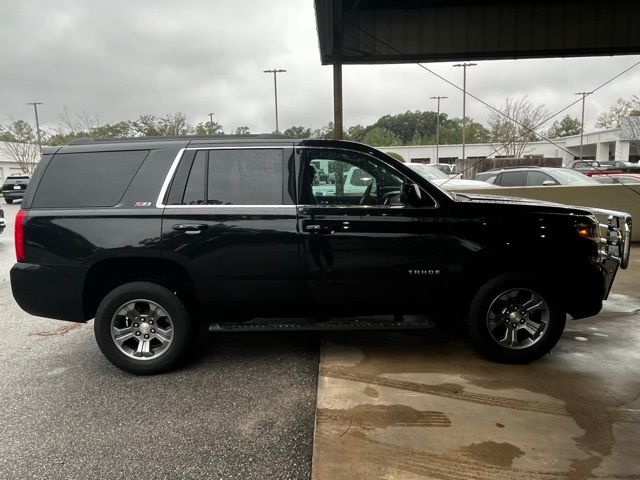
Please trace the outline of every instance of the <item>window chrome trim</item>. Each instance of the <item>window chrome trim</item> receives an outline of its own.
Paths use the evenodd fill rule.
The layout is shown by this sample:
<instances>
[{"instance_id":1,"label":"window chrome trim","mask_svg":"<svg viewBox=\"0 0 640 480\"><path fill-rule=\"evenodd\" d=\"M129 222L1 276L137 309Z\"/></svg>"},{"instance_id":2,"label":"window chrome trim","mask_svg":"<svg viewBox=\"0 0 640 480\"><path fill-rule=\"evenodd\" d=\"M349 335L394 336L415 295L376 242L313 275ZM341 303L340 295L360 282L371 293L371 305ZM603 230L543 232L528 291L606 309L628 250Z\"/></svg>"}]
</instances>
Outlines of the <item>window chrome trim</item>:
<instances>
[{"instance_id":1,"label":"window chrome trim","mask_svg":"<svg viewBox=\"0 0 640 480\"><path fill-rule=\"evenodd\" d=\"M258 207L273 208L288 208L295 207L295 205L273 204L275 205L165 205L163 201L167 193L170 184L174 176L178 166L183 156L186 151L219 150L238 150L236 149L251 150L278 149L283 150L287 148L294 148L293 143L291 147L285 146L254 146L230 147L226 146L210 147L186 147L179 150L166 176L161 188L156 204L156 208L254 208Z\"/></svg>"}]
</instances>

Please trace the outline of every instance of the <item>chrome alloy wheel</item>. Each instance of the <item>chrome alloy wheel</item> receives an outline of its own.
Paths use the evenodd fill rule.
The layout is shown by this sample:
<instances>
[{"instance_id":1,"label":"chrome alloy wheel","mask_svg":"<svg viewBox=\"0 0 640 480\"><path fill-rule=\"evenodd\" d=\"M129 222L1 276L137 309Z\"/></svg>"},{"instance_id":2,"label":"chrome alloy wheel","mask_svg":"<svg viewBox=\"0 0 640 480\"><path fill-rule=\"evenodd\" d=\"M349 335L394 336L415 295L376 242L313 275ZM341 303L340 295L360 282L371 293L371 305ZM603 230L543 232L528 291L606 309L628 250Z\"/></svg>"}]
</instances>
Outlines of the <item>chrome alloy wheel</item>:
<instances>
[{"instance_id":1,"label":"chrome alloy wheel","mask_svg":"<svg viewBox=\"0 0 640 480\"><path fill-rule=\"evenodd\" d=\"M487 328L492 339L503 347L510 349L522 349L530 347L538 342L543 338L549 327L551 313L548 304L541 295L532 290L524 288L516 288L504 292L496 296L490 305L486 318Z\"/></svg>"},{"instance_id":2,"label":"chrome alloy wheel","mask_svg":"<svg viewBox=\"0 0 640 480\"><path fill-rule=\"evenodd\" d=\"M173 340L174 328L171 318L163 308L153 301L142 299L130 300L117 310L111 321L110 329L112 340L120 351L131 358L144 361L158 358L167 351Z\"/></svg>"}]
</instances>

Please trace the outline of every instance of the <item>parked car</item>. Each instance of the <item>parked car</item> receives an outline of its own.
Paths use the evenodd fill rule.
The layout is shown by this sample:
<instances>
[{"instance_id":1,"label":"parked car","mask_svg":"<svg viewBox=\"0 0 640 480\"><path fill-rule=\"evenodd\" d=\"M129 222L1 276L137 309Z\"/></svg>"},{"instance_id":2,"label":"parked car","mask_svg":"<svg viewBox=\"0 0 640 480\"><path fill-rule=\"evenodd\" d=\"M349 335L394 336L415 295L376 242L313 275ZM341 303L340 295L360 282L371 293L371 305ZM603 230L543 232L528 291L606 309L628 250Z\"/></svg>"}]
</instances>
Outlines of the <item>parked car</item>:
<instances>
[{"instance_id":1,"label":"parked car","mask_svg":"<svg viewBox=\"0 0 640 480\"><path fill-rule=\"evenodd\" d=\"M602 184L640 184L640 174L625 173L623 174L607 174L593 175L591 178Z\"/></svg>"},{"instance_id":2,"label":"parked car","mask_svg":"<svg viewBox=\"0 0 640 480\"><path fill-rule=\"evenodd\" d=\"M454 176L458 175L455 164L437 163L433 164L427 164L439 170L449 176Z\"/></svg>"},{"instance_id":3,"label":"parked car","mask_svg":"<svg viewBox=\"0 0 640 480\"><path fill-rule=\"evenodd\" d=\"M290 329L290 321L267 321L271 318L310 318L294 328L344 328L361 322L326 322L329 317L427 315L445 315L451 322L459 314L474 346L491 360L528 363L551 350L562 334L567 313L576 319L597 315L620 267L627 268L630 253L631 217L620 212L606 212L610 224L602 231L592 209L518 199L445 192L403 163L371 147L352 142L284 139L267 135L241 138L179 137L83 142L61 147L46 147L27 190L15 224L17 262L10 271L13 298L26 312L38 316L83 323L93 318L97 346L116 367L137 374L153 374L174 368L186 359L202 323L215 331L257 331L256 325L272 329ZM324 195L314 179L324 162L330 174L361 169L365 190L345 192L340 184L333 195ZM387 327L398 328L393 319Z\"/></svg>"},{"instance_id":4,"label":"parked car","mask_svg":"<svg viewBox=\"0 0 640 480\"><path fill-rule=\"evenodd\" d=\"M2 234L6 227L6 224L4 216L4 212L2 208L0 208L0 234Z\"/></svg>"},{"instance_id":5,"label":"parked car","mask_svg":"<svg viewBox=\"0 0 640 480\"><path fill-rule=\"evenodd\" d=\"M475 178L495 185L504 186L543 186L566 185L597 185L598 182L582 174L567 168L557 168L529 166L527 167L515 167L496 169L491 170L477 174Z\"/></svg>"},{"instance_id":6,"label":"parked car","mask_svg":"<svg viewBox=\"0 0 640 480\"><path fill-rule=\"evenodd\" d=\"M566 168L568 168L579 171L579 172L584 173L600 170L604 170L608 169L608 167L601 165L600 162L593 160L574 160L570 161Z\"/></svg>"},{"instance_id":7,"label":"parked car","mask_svg":"<svg viewBox=\"0 0 640 480\"><path fill-rule=\"evenodd\" d=\"M418 163L411 163L406 166L414 170L427 180L436 185L446 190L456 190L492 188L496 188L496 186L483 181L453 178L444 173L434 165Z\"/></svg>"},{"instance_id":8,"label":"parked car","mask_svg":"<svg viewBox=\"0 0 640 480\"><path fill-rule=\"evenodd\" d=\"M614 171L617 173L640 173L640 167L637 163L618 161L602 161L600 163L601 167L605 168L607 173L611 173ZM601 173L597 170L591 173L592 176Z\"/></svg>"},{"instance_id":9,"label":"parked car","mask_svg":"<svg viewBox=\"0 0 640 480\"><path fill-rule=\"evenodd\" d=\"M7 203L12 204L16 200L22 199L26 190L30 180L30 176L25 174L13 174L8 176L2 186L2 193Z\"/></svg>"}]
</instances>

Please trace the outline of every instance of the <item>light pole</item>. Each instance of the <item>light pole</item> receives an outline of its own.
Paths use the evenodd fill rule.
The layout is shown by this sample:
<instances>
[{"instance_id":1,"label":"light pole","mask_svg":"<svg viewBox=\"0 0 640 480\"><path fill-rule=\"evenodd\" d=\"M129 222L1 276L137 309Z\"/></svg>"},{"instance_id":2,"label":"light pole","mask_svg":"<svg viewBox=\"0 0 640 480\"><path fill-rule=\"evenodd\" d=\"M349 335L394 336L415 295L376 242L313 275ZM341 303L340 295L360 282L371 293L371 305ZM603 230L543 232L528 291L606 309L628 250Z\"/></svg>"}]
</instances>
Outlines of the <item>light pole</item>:
<instances>
[{"instance_id":1,"label":"light pole","mask_svg":"<svg viewBox=\"0 0 640 480\"><path fill-rule=\"evenodd\" d=\"M463 67L463 118L462 141L462 158L465 159L466 157L466 94L466 90L467 68L472 67L478 65L475 63L463 63L461 64L455 64L454 67Z\"/></svg>"},{"instance_id":2,"label":"light pole","mask_svg":"<svg viewBox=\"0 0 640 480\"><path fill-rule=\"evenodd\" d=\"M33 105L34 109L35 116L36 128L37 141L39 149L40 154L42 155L41 138L40 128L39 123L38 110L36 106L44 104L41 102L34 102L36 101L27 103L27 105Z\"/></svg>"},{"instance_id":3,"label":"light pole","mask_svg":"<svg viewBox=\"0 0 640 480\"><path fill-rule=\"evenodd\" d=\"M584 128L585 106L586 97L594 92L579 92L575 94L578 95L582 96L582 106L581 127L580 150L580 160L584 159L583 158L583 150Z\"/></svg>"},{"instance_id":4,"label":"light pole","mask_svg":"<svg viewBox=\"0 0 640 480\"><path fill-rule=\"evenodd\" d=\"M431 99L433 99L437 100L437 121L436 142L437 140L436 149L436 163L439 163L439 148L440 118L440 108L441 100L449 98L445 96L432 96Z\"/></svg>"},{"instance_id":5,"label":"light pole","mask_svg":"<svg viewBox=\"0 0 640 480\"><path fill-rule=\"evenodd\" d=\"M277 74L287 72L283 69L271 69L269 70L264 70L264 73L270 74L269 73L273 74L274 82L275 109L276 129L276 133L279 133L278 112L278 106L277 83Z\"/></svg>"}]
</instances>

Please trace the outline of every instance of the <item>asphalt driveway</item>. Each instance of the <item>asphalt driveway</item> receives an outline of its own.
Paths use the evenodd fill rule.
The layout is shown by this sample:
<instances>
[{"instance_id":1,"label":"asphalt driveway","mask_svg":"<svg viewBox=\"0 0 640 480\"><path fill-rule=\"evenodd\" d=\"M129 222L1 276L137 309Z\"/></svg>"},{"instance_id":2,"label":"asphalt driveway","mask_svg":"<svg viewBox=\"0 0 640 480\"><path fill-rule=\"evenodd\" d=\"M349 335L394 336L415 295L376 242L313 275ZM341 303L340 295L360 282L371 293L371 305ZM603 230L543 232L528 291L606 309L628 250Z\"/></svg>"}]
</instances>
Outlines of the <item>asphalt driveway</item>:
<instances>
[{"instance_id":1,"label":"asphalt driveway","mask_svg":"<svg viewBox=\"0 0 640 480\"><path fill-rule=\"evenodd\" d=\"M0 237L0 412L0 479L72 478L237 479L302 479L310 476L318 364L319 338L318 334L238 334L207 337L202 343L200 357L194 364L177 372L151 377L135 377L117 370L103 358L93 340L92 323L80 325L31 317L18 308L11 296L9 270L14 260L12 232L14 216L19 206L1 203L7 217L8 228Z\"/></svg>"}]
</instances>

